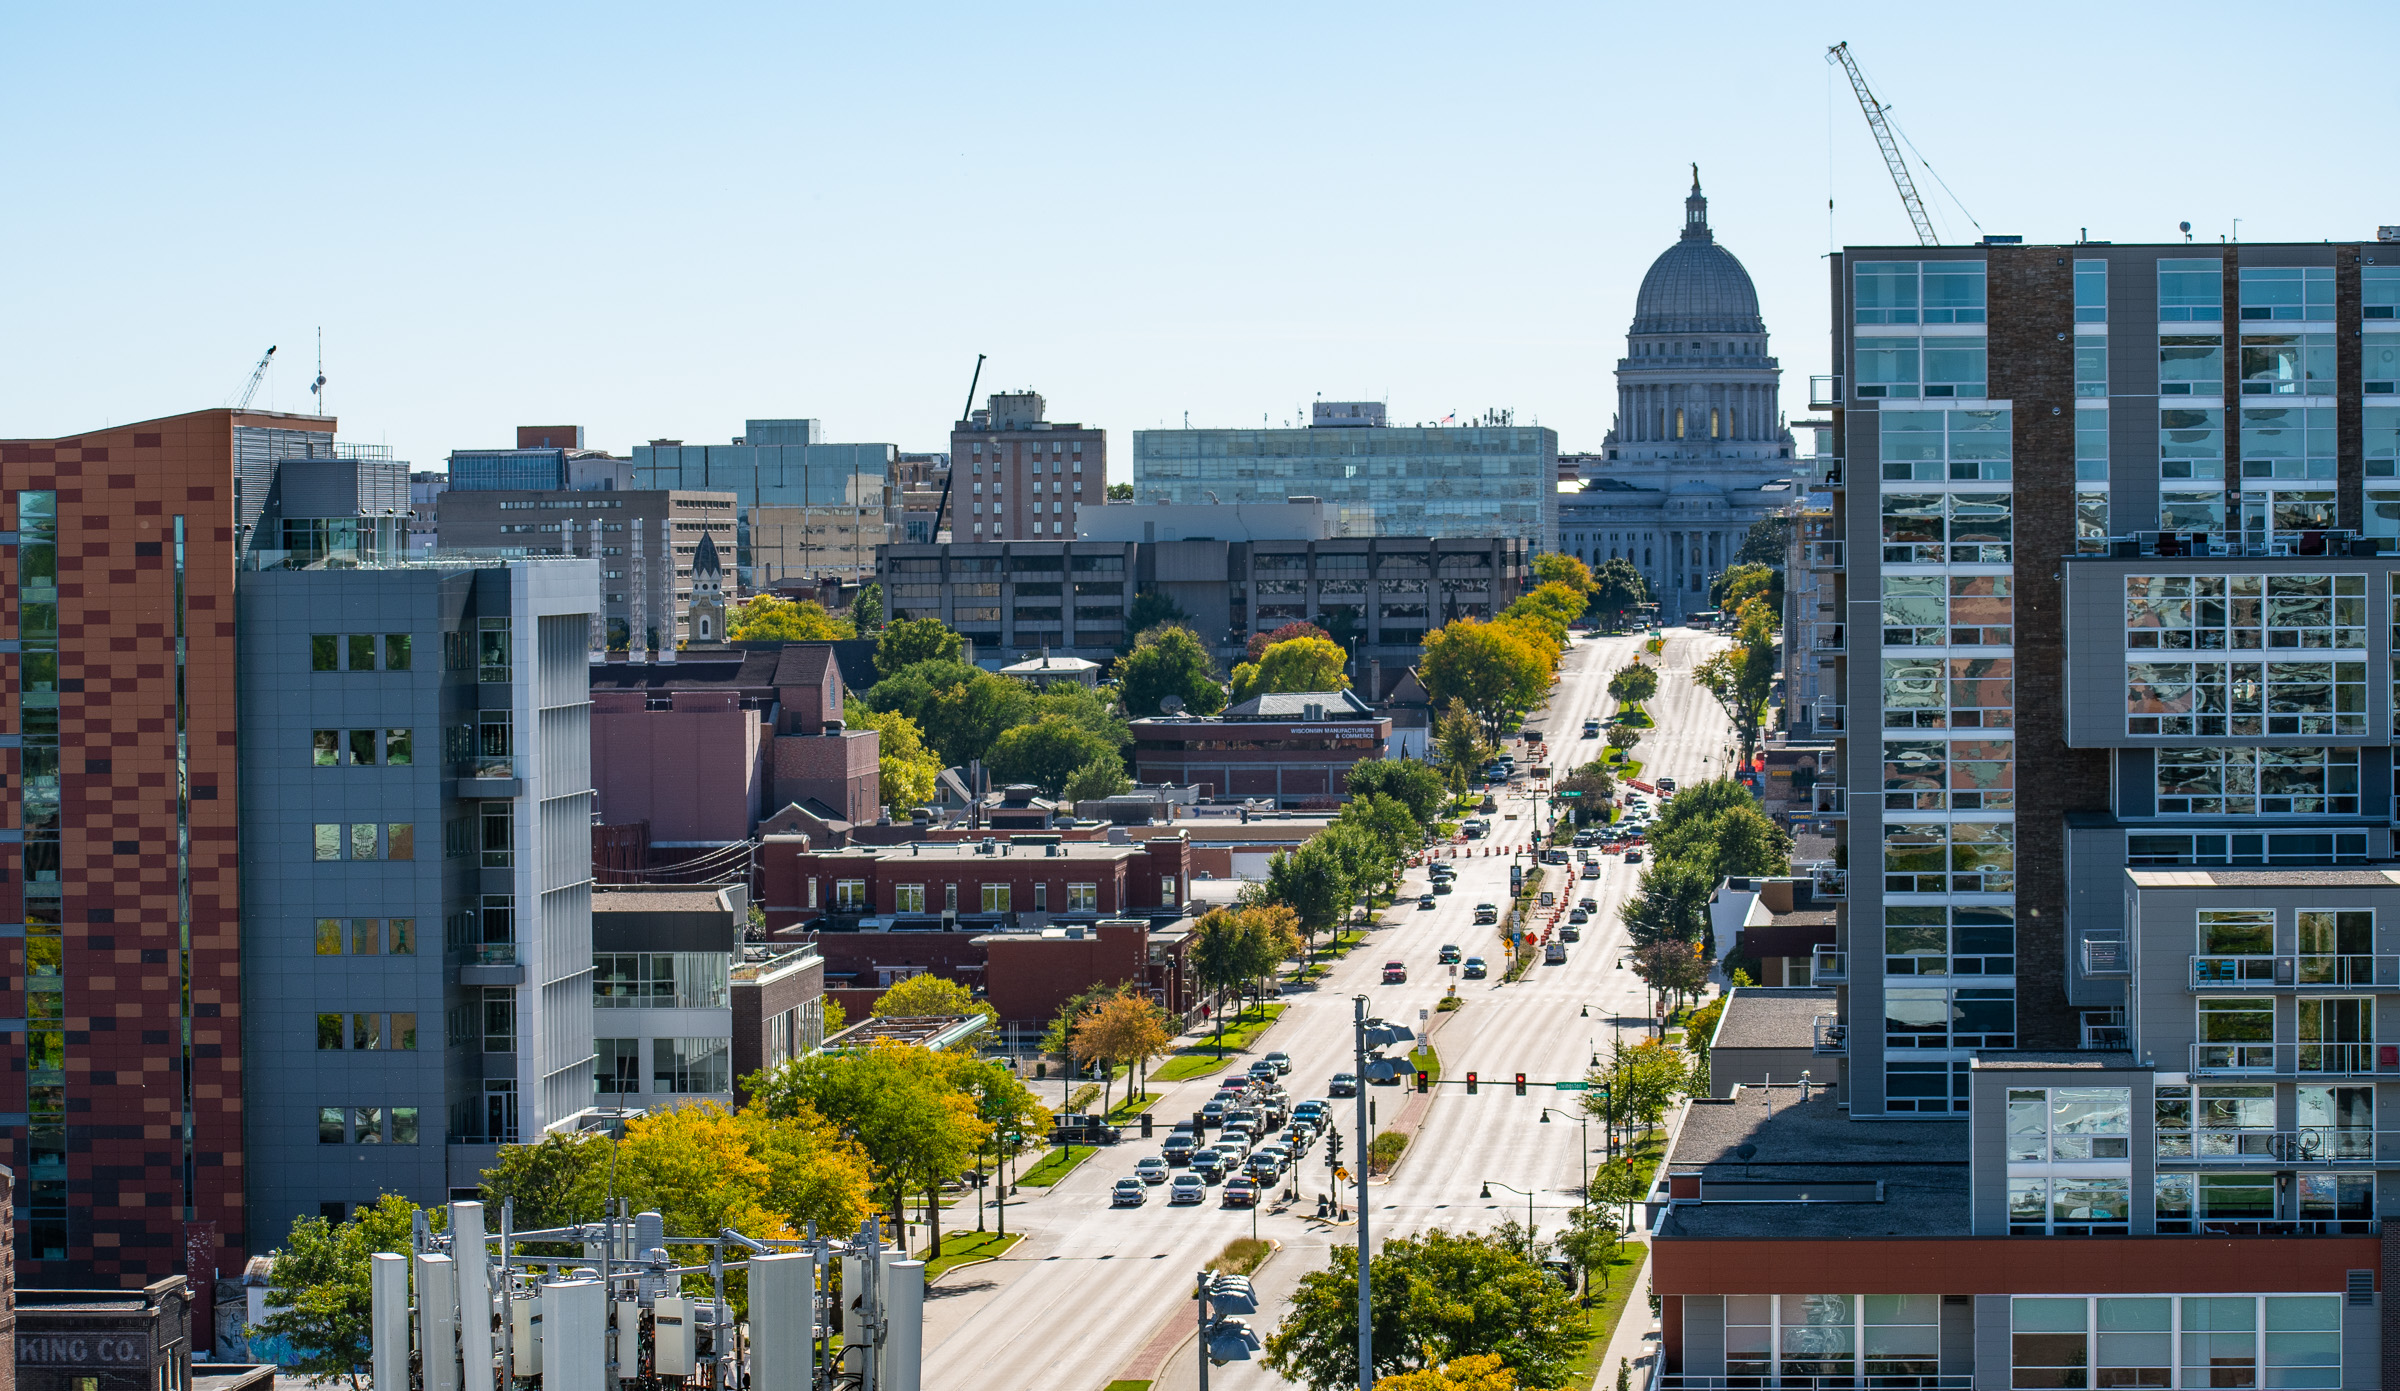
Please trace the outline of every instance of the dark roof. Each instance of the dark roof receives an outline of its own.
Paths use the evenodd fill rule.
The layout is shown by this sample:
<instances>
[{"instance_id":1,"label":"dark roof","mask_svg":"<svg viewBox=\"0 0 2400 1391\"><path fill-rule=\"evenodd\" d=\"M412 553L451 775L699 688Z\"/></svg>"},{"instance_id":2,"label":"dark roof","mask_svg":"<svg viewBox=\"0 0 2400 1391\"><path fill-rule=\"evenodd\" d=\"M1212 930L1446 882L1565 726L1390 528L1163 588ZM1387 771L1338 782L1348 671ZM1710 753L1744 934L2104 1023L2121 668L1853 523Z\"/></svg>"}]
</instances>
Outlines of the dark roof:
<instances>
[{"instance_id":1,"label":"dark roof","mask_svg":"<svg viewBox=\"0 0 2400 1391\"><path fill-rule=\"evenodd\" d=\"M1742 1086L1731 1099L1695 1099L1688 1105L1667 1163L1671 1175L1699 1174L1706 1181L1809 1184L1880 1182L1884 1190L1879 1203L1681 1202L1671 1205L1659 1229L1665 1238L1926 1236L1968 1233L1968 1127L1965 1121L1851 1120L1829 1091L1819 1088L1803 1103L1799 1085ZM1744 1144L1756 1146L1748 1161L1735 1152Z\"/></svg>"},{"instance_id":2,"label":"dark roof","mask_svg":"<svg viewBox=\"0 0 2400 1391\"><path fill-rule=\"evenodd\" d=\"M1796 957L1810 954L1817 946L1830 946L1835 940L1832 913L1788 915L1792 918L1822 919L1818 921L1788 921L1781 916L1766 924L1745 925L1737 931L1737 941L1741 955L1755 959Z\"/></svg>"},{"instance_id":3,"label":"dark roof","mask_svg":"<svg viewBox=\"0 0 2400 1391\"><path fill-rule=\"evenodd\" d=\"M686 649L674 663L610 662L590 667L590 685L594 691L621 690L724 689L765 692L773 688L777 655L774 651L728 648Z\"/></svg>"},{"instance_id":4,"label":"dark roof","mask_svg":"<svg viewBox=\"0 0 2400 1391\"><path fill-rule=\"evenodd\" d=\"M773 679L777 687L822 685L828 668L835 665L830 643L787 643L780 649Z\"/></svg>"},{"instance_id":5,"label":"dark roof","mask_svg":"<svg viewBox=\"0 0 2400 1391\"><path fill-rule=\"evenodd\" d=\"M715 913L728 911L722 888L708 886L662 885L596 885L591 892L591 908L595 913L616 912L670 912Z\"/></svg>"},{"instance_id":6,"label":"dark roof","mask_svg":"<svg viewBox=\"0 0 2400 1391\"><path fill-rule=\"evenodd\" d=\"M1832 988L1784 988L1745 986L1732 990L1709 1048L1813 1048L1814 1026L1817 1016L1836 1013L1835 992ZM1827 1078L1834 1076L1829 1065Z\"/></svg>"},{"instance_id":7,"label":"dark roof","mask_svg":"<svg viewBox=\"0 0 2400 1391\"><path fill-rule=\"evenodd\" d=\"M1306 707L1313 705L1322 706L1324 717L1374 716L1376 712L1353 691L1345 689L1332 692L1300 692L1263 694L1229 708L1224 713L1225 718L1280 720L1311 718Z\"/></svg>"}]
</instances>

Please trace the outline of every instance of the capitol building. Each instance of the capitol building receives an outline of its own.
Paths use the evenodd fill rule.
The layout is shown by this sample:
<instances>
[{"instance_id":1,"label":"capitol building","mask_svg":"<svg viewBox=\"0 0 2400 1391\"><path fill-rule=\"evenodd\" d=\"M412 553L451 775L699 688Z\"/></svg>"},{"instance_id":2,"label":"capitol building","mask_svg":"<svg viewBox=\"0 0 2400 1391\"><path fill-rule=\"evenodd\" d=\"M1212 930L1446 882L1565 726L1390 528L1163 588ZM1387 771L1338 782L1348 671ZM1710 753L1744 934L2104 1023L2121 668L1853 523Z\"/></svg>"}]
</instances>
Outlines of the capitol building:
<instances>
[{"instance_id":1,"label":"capitol building","mask_svg":"<svg viewBox=\"0 0 2400 1391\"><path fill-rule=\"evenodd\" d=\"M1625 355L1617 362L1618 408L1600 452L1579 458L1580 490L1560 494L1558 508L1558 548L1596 568L1611 558L1626 557L1646 576L1666 622L1708 608L1711 579L1730 565L1752 523L1787 510L1799 494L1795 441L1779 408L1780 366L1771 354L1756 291L1740 260L1714 240L1696 170L1681 235L1651 266L1639 289Z\"/></svg>"}]
</instances>

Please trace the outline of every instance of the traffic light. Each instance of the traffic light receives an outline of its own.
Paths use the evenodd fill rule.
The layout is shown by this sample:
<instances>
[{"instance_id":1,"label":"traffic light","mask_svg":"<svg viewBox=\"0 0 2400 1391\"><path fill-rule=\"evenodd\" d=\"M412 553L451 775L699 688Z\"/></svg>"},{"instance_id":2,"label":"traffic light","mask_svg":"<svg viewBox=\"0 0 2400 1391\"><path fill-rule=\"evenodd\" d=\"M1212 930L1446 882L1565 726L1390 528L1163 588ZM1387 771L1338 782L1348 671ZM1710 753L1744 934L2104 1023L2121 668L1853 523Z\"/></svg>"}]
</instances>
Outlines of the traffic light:
<instances>
[{"instance_id":1,"label":"traffic light","mask_svg":"<svg viewBox=\"0 0 2400 1391\"><path fill-rule=\"evenodd\" d=\"M1470 1071L1465 1075L1466 1090L1469 1095L1475 1095L1478 1091L1478 1081L1476 1072Z\"/></svg>"},{"instance_id":2,"label":"traffic light","mask_svg":"<svg viewBox=\"0 0 2400 1391\"><path fill-rule=\"evenodd\" d=\"M1516 1096L1524 1096L1527 1092L1527 1083L1526 1074L1519 1072L1514 1075L1514 1091Z\"/></svg>"},{"instance_id":3,"label":"traffic light","mask_svg":"<svg viewBox=\"0 0 2400 1391\"><path fill-rule=\"evenodd\" d=\"M1428 1071L1418 1070L1415 1075L1417 1091L1421 1093L1429 1092L1430 1084L1430 1076Z\"/></svg>"},{"instance_id":4,"label":"traffic light","mask_svg":"<svg viewBox=\"0 0 2400 1391\"><path fill-rule=\"evenodd\" d=\"M1142 1138L1147 1139L1152 1138L1153 1132L1153 1115L1149 1112L1143 1112L1140 1117L1140 1133Z\"/></svg>"}]
</instances>

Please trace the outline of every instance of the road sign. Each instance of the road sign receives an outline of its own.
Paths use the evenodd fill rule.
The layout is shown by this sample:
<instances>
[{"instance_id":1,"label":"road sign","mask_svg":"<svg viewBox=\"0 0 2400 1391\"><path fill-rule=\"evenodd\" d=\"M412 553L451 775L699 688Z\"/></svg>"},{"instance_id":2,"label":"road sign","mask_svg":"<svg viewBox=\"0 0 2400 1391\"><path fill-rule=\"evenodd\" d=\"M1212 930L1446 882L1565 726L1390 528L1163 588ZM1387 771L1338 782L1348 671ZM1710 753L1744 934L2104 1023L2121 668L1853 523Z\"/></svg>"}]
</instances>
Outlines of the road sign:
<instances>
[{"instance_id":1,"label":"road sign","mask_svg":"<svg viewBox=\"0 0 2400 1391\"><path fill-rule=\"evenodd\" d=\"M1581 791L1575 790L1561 790L1554 794L1556 797L1564 799L1573 798L1579 798L1584 795Z\"/></svg>"},{"instance_id":2,"label":"road sign","mask_svg":"<svg viewBox=\"0 0 2400 1391\"><path fill-rule=\"evenodd\" d=\"M1347 1181L1350 1176L1346 1168L1342 1167L1337 1167L1334 1172L1334 1176L1337 1181Z\"/></svg>"},{"instance_id":3,"label":"road sign","mask_svg":"<svg viewBox=\"0 0 2400 1391\"><path fill-rule=\"evenodd\" d=\"M1553 1084L1555 1091L1585 1091L1589 1089L1589 1082L1579 1081L1561 1081Z\"/></svg>"}]
</instances>

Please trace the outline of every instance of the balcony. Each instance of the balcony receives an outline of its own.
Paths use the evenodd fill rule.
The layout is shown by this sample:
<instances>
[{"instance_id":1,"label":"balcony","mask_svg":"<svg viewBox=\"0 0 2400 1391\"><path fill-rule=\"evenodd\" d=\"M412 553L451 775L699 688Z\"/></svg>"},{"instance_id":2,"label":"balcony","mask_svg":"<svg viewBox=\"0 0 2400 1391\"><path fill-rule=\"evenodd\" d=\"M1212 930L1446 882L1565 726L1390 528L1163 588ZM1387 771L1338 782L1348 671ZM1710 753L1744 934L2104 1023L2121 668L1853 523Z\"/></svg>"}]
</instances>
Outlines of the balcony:
<instances>
[{"instance_id":1,"label":"balcony","mask_svg":"<svg viewBox=\"0 0 2400 1391\"><path fill-rule=\"evenodd\" d=\"M456 795L463 798L510 798L520 795L521 787L511 756L479 756L461 762L455 766L454 775L458 780Z\"/></svg>"},{"instance_id":2,"label":"balcony","mask_svg":"<svg viewBox=\"0 0 2400 1391\"><path fill-rule=\"evenodd\" d=\"M1837 818L1846 817L1846 789L1838 785L1820 782L1811 787L1811 813L1816 816Z\"/></svg>"},{"instance_id":3,"label":"balcony","mask_svg":"<svg viewBox=\"0 0 2400 1391\"><path fill-rule=\"evenodd\" d=\"M1811 879L1813 896L1818 899L1846 899L1846 869L1824 866L1815 866L1808 871Z\"/></svg>"},{"instance_id":4,"label":"balcony","mask_svg":"<svg viewBox=\"0 0 2400 1391\"><path fill-rule=\"evenodd\" d=\"M1843 377L1839 374L1811 375L1809 390L1809 404L1811 409L1840 409L1844 404L1842 393Z\"/></svg>"},{"instance_id":5,"label":"balcony","mask_svg":"<svg viewBox=\"0 0 2400 1391\"><path fill-rule=\"evenodd\" d=\"M1863 1377L1782 1375L1773 1377L1759 1376L1725 1377L1659 1372L1651 1378L1652 1391L1736 1391L1770 1385L1778 1391L1972 1391L1975 1381L1973 1374L1875 1375Z\"/></svg>"},{"instance_id":6,"label":"balcony","mask_svg":"<svg viewBox=\"0 0 2400 1391\"><path fill-rule=\"evenodd\" d=\"M2131 957L2121 933L2110 932L2082 937L2079 944L2083 975L2094 977L2111 977L2130 976L2132 967Z\"/></svg>"},{"instance_id":7,"label":"balcony","mask_svg":"<svg viewBox=\"0 0 2400 1391\"><path fill-rule=\"evenodd\" d=\"M1843 459L1833 456L1815 456L1811 461L1809 480L1815 486L1836 488L1844 486Z\"/></svg>"},{"instance_id":8,"label":"balcony","mask_svg":"<svg viewBox=\"0 0 2400 1391\"><path fill-rule=\"evenodd\" d=\"M2119 1017L2106 1020L2086 1020L2081 1023L2082 1050L2087 1051L2123 1052L2130 1050L2130 1031Z\"/></svg>"},{"instance_id":9,"label":"balcony","mask_svg":"<svg viewBox=\"0 0 2400 1391\"><path fill-rule=\"evenodd\" d=\"M1818 625L1813 634L1812 648L1819 653L1838 654L1845 650L1845 625L1838 624Z\"/></svg>"},{"instance_id":10,"label":"balcony","mask_svg":"<svg viewBox=\"0 0 2400 1391\"><path fill-rule=\"evenodd\" d=\"M1805 543L1803 553L1804 567L1813 570L1837 571L1845 568L1846 544L1843 540L1813 540Z\"/></svg>"},{"instance_id":11,"label":"balcony","mask_svg":"<svg viewBox=\"0 0 2400 1391\"><path fill-rule=\"evenodd\" d=\"M1841 984L1846 982L1846 952L1827 946L1819 946L1811 952L1811 985Z\"/></svg>"},{"instance_id":12,"label":"balcony","mask_svg":"<svg viewBox=\"0 0 2400 1391\"><path fill-rule=\"evenodd\" d=\"M2263 988L2329 987L2400 990L2400 955L2347 954L2343 955L2196 955L2190 958L2190 987L2196 991L2219 990L2253 990Z\"/></svg>"},{"instance_id":13,"label":"balcony","mask_svg":"<svg viewBox=\"0 0 2400 1391\"><path fill-rule=\"evenodd\" d=\"M2330 529L2282 533L2265 540L2197 531L2142 531L2106 538L2106 556L2125 559L2148 557L2241 557L2350 555L2370 556L2378 553L2378 540L2351 531Z\"/></svg>"},{"instance_id":14,"label":"balcony","mask_svg":"<svg viewBox=\"0 0 2400 1391\"><path fill-rule=\"evenodd\" d=\"M1847 1026L1839 1022L1838 1015L1824 1014L1816 1016L1814 1022L1812 1052L1821 1055L1846 1055Z\"/></svg>"},{"instance_id":15,"label":"balcony","mask_svg":"<svg viewBox=\"0 0 2400 1391\"><path fill-rule=\"evenodd\" d=\"M2400 1076L2400 1045L2365 1042L2311 1043L2235 1043L2215 1042L2190 1045L2191 1071L2196 1076L2220 1077L2301 1078L2368 1076Z\"/></svg>"},{"instance_id":16,"label":"balcony","mask_svg":"<svg viewBox=\"0 0 2400 1391\"><path fill-rule=\"evenodd\" d=\"M2306 1164L2364 1164L2400 1166L2400 1131L2339 1127L2312 1127L2290 1130L2203 1127L2197 1130L2161 1131L2155 1136L2155 1157L2161 1164L2282 1167Z\"/></svg>"},{"instance_id":17,"label":"balcony","mask_svg":"<svg viewBox=\"0 0 2400 1391\"><path fill-rule=\"evenodd\" d=\"M1813 707L1811 718L1813 726L1817 730L1838 732L1845 730L1845 706L1840 704L1820 704Z\"/></svg>"}]
</instances>

